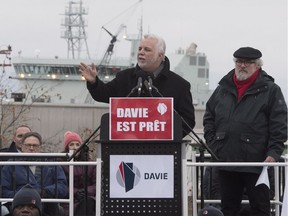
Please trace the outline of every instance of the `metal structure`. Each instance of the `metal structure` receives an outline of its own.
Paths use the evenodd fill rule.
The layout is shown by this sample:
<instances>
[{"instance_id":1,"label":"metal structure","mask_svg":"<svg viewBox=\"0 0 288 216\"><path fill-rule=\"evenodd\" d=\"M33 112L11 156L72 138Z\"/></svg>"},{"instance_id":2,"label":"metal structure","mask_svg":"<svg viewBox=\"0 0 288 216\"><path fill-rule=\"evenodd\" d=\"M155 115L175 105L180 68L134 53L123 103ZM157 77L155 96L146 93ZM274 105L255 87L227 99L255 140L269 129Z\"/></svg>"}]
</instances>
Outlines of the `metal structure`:
<instances>
[{"instance_id":1,"label":"metal structure","mask_svg":"<svg viewBox=\"0 0 288 216\"><path fill-rule=\"evenodd\" d=\"M83 50L82 47L84 43L84 46L85 44L87 57L90 59L90 56L87 41L87 37L85 29L85 27L87 27L84 16L88 15L88 9L83 7L82 0L78 1L80 2L69 1L68 6L65 10L65 18L61 25L64 26L65 30L61 35L61 38L63 38L67 40L68 46L67 54L67 58L70 58L70 54L71 54L73 59L77 58L79 59Z\"/></svg>"},{"instance_id":2,"label":"metal structure","mask_svg":"<svg viewBox=\"0 0 288 216\"><path fill-rule=\"evenodd\" d=\"M11 59L10 55L12 51L12 47L9 45L3 49L0 48L0 54L2 54L6 55L6 57L3 61L3 64L0 64L0 66L4 68L4 67L11 66ZM9 63L7 63L6 64L5 59L8 59L9 61Z\"/></svg>"},{"instance_id":3,"label":"metal structure","mask_svg":"<svg viewBox=\"0 0 288 216\"><path fill-rule=\"evenodd\" d=\"M101 78L107 75L109 75L107 66L109 65L111 58L111 57L113 53L114 46L117 41L117 38L118 36L124 28L126 28L127 27L123 24L121 24L117 31L114 35L103 26L102 27L112 38L110 41L109 45L99 65L98 66L98 73Z\"/></svg>"}]
</instances>

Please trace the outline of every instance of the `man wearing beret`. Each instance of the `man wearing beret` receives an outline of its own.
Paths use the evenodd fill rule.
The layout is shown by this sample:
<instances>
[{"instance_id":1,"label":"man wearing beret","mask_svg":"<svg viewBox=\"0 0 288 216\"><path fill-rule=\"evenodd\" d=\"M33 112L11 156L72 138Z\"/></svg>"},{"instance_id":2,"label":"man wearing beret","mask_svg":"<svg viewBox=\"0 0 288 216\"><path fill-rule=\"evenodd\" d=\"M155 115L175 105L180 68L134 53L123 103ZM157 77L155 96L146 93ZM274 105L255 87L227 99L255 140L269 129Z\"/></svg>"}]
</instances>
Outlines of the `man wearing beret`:
<instances>
[{"instance_id":1,"label":"man wearing beret","mask_svg":"<svg viewBox=\"0 0 288 216\"><path fill-rule=\"evenodd\" d=\"M284 149L284 143L287 139L287 107L280 87L274 83L274 79L265 72L262 68L263 62L261 58L263 54L258 50L251 47L242 47L234 52L234 56L235 68L221 79L218 86L211 96L207 103L203 121L204 127L204 134L207 144L218 157L221 162L274 162L278 161ZM218 167L221 192L221 208L225 216L236 216L240 209L243 191L246 189L251 209L250 215L257 216L270 216L270 210L269 188L264 184L255 186L263 167L243 166L225 167Z\"/></svg>"}]
</instances>

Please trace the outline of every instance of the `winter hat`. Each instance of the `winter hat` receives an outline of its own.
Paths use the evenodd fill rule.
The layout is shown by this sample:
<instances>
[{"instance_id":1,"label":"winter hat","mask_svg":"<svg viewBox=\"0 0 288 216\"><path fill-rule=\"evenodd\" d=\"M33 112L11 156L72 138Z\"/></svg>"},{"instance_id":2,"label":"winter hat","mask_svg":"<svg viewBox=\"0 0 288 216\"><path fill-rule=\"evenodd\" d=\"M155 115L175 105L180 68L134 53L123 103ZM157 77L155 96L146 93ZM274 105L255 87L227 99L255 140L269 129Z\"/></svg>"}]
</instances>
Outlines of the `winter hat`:
<instances>
[{"instance_id":1,"label":"winter hat","mask_svg":"<svg viewBox=\"0 0 288 216\"><path fill-rule=\"evenodd\" d=\"M15 208L20 205L24 205L33 204L38 210L40 215L42 215L42 207L41 198L39 194L36 190L31 187L32 186L28 184L24 186L15 194L12 204L12 206L13 212Z\"/></svg>"},{"instance_id":2,"label":"winter hat","mask_svg":"<svg viewBox=\"0 0 288 216\"><path fill-rule=\"evenodd\" d=\"M64 135L64 145L65 149L66 149L69 143L73 141L76 141L80 143L81 144L82 144L82 140L80 136L76 133L69 131L67 131Z\"/></svg>"},{"instance_id":3,"label":"winter hat","mask_svg":"<svg viewBox=\"0 0 288 216\"><path fill-rule=\"evenodd\" d=\"M208 206L202 209L198 212L198 216L224 216L224 215L220 210L215 207L211 206Z\"/></svg>"},{"instance_id":4,"label":"winter hat","mask_svg":"<svg viewBox=\"0 0 288 216\"><path fill-rule=\"evenodd\" d=\"M236 58L243 59L254 60L262 57L262 53L257 49L250 47L242 47L240 48L234 52L233 56Z\"/></svg>"}]
</instances>

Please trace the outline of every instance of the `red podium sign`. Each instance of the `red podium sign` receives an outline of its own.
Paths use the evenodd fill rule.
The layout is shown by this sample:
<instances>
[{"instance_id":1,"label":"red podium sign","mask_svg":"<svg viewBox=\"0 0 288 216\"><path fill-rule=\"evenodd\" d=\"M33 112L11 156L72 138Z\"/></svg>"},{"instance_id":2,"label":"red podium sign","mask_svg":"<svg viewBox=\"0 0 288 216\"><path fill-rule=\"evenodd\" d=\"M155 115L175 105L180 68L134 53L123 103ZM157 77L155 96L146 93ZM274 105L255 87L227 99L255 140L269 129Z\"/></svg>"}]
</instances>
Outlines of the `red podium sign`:
<instances>
[{"instance_id":1,"label":"red podium sign","mask_svg":"<svg viewBox=\"0 0 288 216\"><path fill-rule=\"evenodd\" d=\"M173 98L162 98L151 97L147 98L110 98L110 130L109 132L110 140L173 140Z\"/></svg>"}]
</instances>

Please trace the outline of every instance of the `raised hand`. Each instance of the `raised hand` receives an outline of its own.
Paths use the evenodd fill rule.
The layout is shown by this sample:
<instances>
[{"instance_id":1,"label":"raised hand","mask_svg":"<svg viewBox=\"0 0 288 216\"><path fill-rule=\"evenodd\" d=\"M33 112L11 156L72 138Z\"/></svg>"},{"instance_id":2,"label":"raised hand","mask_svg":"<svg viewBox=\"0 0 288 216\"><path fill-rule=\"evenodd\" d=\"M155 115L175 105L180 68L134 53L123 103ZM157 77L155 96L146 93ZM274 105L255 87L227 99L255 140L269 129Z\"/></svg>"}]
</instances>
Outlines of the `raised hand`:
<instances>
[{"instance_id":1,"label":"raised hand","mask_svg":"<svg viewBox=\"0 0 288 216\"><path fill-rule=\"evenodd\" d=\"M92 84L95 83L97 75L97 72L96 67L94 63L91 64L91 66L84 64L86 63L81 62L79 68L80 68L79 71L80 71L82 76L89 82Z\"/></svg>"}]
</instances>

